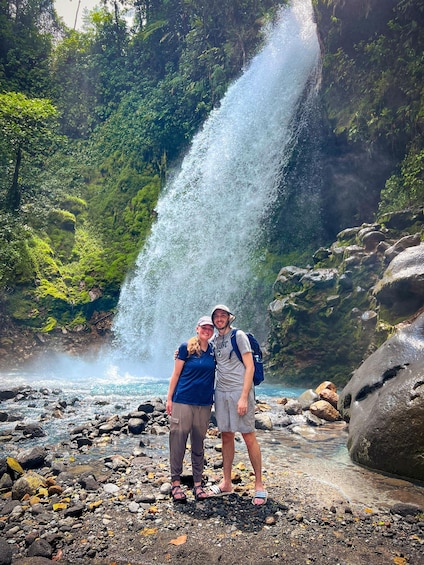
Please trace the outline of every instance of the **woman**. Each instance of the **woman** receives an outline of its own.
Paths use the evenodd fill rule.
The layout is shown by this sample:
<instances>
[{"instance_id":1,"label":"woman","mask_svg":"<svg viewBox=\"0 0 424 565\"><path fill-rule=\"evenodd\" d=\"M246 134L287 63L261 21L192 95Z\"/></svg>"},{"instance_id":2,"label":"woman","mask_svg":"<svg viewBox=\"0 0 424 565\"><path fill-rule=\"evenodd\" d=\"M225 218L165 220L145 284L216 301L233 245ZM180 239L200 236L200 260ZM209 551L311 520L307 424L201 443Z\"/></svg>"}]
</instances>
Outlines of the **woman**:
<instances>
[{"instance_id":1,"label":"woman","mask_svg":"<svg viewBox=\"0 0 424 565\"><path fill-rule=\"evenodd\" d=\"M208 428L213 400L215 369L215 360L213 350L209 342L214 332L214 328L211 318L203 315L199 320L196 327L196 336L190 339L179 347L170 381L165 409L170 417L170 432L169 436L170 462L172 489L171 494L174 502L185 503L187 499L186 495L182 489L180 480L188 435L191 440L191 458L194 487L193 492L196 500L203 500L208 497L202 486L202 479L204 464L204 439Z\"/></svg>"}]
</instances>

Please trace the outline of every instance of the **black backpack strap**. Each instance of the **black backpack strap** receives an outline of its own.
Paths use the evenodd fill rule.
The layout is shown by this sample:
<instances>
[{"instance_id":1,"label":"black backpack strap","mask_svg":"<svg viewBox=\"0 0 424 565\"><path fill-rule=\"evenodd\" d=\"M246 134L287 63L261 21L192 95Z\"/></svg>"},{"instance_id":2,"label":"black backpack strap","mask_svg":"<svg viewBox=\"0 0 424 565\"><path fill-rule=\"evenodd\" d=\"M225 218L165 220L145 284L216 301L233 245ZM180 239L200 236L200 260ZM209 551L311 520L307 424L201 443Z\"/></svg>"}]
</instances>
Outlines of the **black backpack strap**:
<instances>
[{"instance_id":1,"label":"black backpack strap","mask_svg":"<svg viewBox=\"0 0 424 565\"><path fill-rule=\"evenodd\" d=\"M241 354L238 345L237 346L236 334L238 330L237 328L236 328L232 330L230 338L231 338L232 349L230 353L229 358L230 360L233 351L235 352L240 362L243 363Z\"/></svg>"}]
</instances>

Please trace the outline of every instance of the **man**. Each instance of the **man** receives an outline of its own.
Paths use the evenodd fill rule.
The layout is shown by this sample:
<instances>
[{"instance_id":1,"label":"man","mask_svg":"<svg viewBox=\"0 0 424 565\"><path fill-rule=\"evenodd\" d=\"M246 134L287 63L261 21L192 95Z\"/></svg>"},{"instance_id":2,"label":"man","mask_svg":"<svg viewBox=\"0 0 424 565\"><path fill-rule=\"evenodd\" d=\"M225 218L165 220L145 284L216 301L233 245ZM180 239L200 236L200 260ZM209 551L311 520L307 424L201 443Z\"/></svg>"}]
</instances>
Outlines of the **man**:
<instances>
[{"instance_id":1,"label":"man","mask_svg":"<svg viewBox=\"0 0 424 565\"><path fill-rule=\"evenodd\" d=\"M255 493L251 503L258 506L265 504L267 500L267 495L262 480L262 457L255 431L255 400L253 382L254 366L252 352L247 335L240 330L236 333L237 344L242 357L242 362L240 362L231 345L231 323L236 319L227 306L220 304L213 308L211 317L218 334L213 339L217 367L215 389L215 412L218 428L221 432L223 465L223 479L219 485L213 485L211 490L214 495L220 495L232 492L231 472L235 453L235 432L241 433L246 445L255 476Z\"/></svg>"}]
</instances>

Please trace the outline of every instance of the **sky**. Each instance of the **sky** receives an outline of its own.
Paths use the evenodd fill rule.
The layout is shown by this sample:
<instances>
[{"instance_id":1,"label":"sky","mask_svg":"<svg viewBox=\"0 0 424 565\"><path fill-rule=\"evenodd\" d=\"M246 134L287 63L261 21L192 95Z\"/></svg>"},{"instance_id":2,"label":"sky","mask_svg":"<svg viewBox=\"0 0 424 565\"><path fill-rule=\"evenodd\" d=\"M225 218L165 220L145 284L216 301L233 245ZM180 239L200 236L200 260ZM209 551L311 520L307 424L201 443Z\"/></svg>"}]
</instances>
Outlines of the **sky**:
<instances>
[{"instance_id":1,"label":"sky","mask_svg":"<svg viewBox=\"0 0 424 565\"><path fill-rule=\"evenodd\" d=\"M68 27L74 28L75 20L78 11L76 29L81 29L83 22L83 15L85 10L89 11L99 5L99 0L55 0L55 8L59 16L61 16Z\"/></svg>"}]
</instances>

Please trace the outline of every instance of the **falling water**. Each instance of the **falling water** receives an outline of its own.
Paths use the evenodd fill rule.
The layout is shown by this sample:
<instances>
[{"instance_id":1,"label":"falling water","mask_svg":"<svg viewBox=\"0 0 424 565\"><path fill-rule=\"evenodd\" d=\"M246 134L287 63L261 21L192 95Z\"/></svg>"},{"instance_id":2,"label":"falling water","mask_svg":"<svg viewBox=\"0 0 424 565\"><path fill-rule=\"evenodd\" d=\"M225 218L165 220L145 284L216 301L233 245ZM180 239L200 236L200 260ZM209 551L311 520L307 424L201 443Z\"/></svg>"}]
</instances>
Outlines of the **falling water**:
<instances>
[{"instance_id":1,"label":"falling water","mask_svg":"<svg viewBox=\"0 0 424 565\"><path fill-rule=\"evenodd\" d=\"M245 298L253 279L256 243L261 239L266 217L277 197L283 170L288 161L296 130L293 117L299 118L299 103L319 61L319 48L310 0L294 0L293 5L281 11L277 23L270 29L264 49L256 56L240 78L230 87L219 108L212 112L201 131L196 135L178 173L165 189L157 205L158 216L148 241L137 260L135 272L122 287L114 329L123 355L140 358L156 374L171 367L175 346L192 335L199 315L208 314L215 303L227 303L237 314L237 321L242 323L245 313L253 307Z\"/></svg>"}]
</instances>

